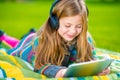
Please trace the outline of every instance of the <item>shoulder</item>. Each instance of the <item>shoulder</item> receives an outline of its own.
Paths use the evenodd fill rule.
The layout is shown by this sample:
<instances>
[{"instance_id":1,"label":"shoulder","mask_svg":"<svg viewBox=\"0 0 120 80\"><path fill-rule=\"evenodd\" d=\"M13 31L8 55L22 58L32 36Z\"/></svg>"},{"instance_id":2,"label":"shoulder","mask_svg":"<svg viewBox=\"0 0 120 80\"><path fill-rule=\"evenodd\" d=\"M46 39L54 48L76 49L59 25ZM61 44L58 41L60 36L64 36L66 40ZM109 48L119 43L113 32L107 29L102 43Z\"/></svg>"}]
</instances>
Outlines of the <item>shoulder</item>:
<instances>
[{"instance_id":1,"label":"shoulder","mask_svg":"<svg viewBox=\"0 0 120 80\"><path fill-rule=\"evenodd\" d=\"M94 40L89 32L87 32L87 39L89 44L92 45L94 44Z\"/></svg>"}]
</instances>

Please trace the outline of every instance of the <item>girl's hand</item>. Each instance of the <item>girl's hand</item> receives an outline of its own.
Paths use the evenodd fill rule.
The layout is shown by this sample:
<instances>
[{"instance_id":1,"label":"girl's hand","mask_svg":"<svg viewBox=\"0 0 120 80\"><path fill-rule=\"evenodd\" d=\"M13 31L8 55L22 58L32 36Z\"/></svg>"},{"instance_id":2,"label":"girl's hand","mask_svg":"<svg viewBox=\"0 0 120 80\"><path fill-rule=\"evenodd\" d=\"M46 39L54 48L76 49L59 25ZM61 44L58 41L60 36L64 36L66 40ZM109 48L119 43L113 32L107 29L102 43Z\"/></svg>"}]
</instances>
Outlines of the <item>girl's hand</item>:
<instances>
[{"instance_id":1,"label":"girl's hand","mask_svg":"<svg viewBox=\"0 0 120 80\"><path fill-rule=\"evenodd\" d=\"M108 68L104 70L98 74L99 76L104 75L106 75L110 73L110 69Z\"/></svg>"},{"instance_id":2,"label":"girl's hand","mask_svg":"<svg viewBox=\"0 0 120 80\"><path fill-rule=\"evenodd\" d=\"M62 69L58 71L55 77L56 78L64 77L64 75L67 70L67 67L66 69Z\"/></svg>"}]
</instances>

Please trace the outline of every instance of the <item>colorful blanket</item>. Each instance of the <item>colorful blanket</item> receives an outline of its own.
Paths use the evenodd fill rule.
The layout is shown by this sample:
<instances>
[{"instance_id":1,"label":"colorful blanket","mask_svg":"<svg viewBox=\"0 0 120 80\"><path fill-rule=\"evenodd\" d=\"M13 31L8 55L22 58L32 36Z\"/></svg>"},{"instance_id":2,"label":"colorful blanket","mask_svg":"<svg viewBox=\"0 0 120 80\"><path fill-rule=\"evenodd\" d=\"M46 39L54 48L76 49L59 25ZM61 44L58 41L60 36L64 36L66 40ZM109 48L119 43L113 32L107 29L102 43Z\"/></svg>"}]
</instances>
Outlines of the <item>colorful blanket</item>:
<instances>
[{"instance_id":1,"label":"colorful blanket","mask_svg":"<svg viewBox=\"0 0 120 80\"><path fill-rule=\"evenodd\" d=\"M109 75L101 76L94 76L78 77L62 78L47 78L46 76L33 72L33 66L29 63L19 58L14 56L8 55L4 49L0 49L0 80L120 80L120 54L118 53L113 52L105 50L99 49L97 49L97 55L98 57L103 56L110 57L108 58L113 58L115 61L110 65L111 73Z\"/></svg>"},{"instance_id":2,"label":"colorful blanket","mask_svg":"<svg viewBox=\"0 0 120 80\"><path fill-rule=\"evenodd\" d=\"M28 37L27 37L22 40L21 39L20 45L19 45L15 48L9 51L9 53L6 52L6 49L10 49L9 45L5 43L0 43L1 44L0 47L0 80L120 80L120 53L110 51L102 49L96 49L96 58L99 59L103 56L106 57L114 59L113 63L110 66L111 73L109 75L101 76L91 76L81 77L77 77L61 78L49 78L44 75L40 74L37 73L33 71L33 66L32 64L27 62L28 61L24 61L27 59L22 60L24 59L15 56L9 55L7 54L14 54L14 52L21 52L26 54L30 52L30 50L29 50L31 47L32 46L26 47L25 51L21 51L23 47L24 49L26 45L30 43L31 44L30 42L33 36L33 34Z\"/></svg>"}]
</instances>

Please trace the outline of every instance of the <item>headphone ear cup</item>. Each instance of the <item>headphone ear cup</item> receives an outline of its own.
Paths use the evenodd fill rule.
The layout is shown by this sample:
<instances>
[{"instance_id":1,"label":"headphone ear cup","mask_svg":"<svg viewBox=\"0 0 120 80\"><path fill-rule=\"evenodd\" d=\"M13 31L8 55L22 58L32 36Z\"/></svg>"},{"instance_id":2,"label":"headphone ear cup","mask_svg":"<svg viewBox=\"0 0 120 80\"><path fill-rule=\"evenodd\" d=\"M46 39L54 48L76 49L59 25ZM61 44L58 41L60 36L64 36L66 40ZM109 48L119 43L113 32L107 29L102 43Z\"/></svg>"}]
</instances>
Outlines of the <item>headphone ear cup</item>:
<instances>
[{"instance_id":1,"label":"headphone ear cup","mask_svg":"<svg viewBox=\"0 0 120 80\"><path fill-rule=\"evenodd\" d=\"M53 29L57 29L59 26L59 22L57 16L53 15L51 17L50 15L49 21L50 27Z\"/></svg>"}]
</instances>

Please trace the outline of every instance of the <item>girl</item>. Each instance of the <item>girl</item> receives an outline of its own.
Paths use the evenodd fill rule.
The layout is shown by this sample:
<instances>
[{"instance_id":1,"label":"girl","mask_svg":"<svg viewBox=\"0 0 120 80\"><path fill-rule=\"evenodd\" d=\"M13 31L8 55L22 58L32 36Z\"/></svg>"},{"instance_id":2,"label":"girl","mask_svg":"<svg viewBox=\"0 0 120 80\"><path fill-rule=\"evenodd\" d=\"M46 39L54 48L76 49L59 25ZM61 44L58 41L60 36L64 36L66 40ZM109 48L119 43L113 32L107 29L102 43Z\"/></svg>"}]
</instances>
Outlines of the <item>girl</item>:
<instances>
[{"instance_id":1,"label":"girl","mask_svg":"<svg viewBox=\"0 0 120 80\"><path fill-rule=\"evenodd\" d=\"M37 35L39 36L38 42L39 42L36 53L35 64L35 71L43 74L49 77L63 77L67 69L66 67L71 64L73 63L91 61L89 60L93 60L93 45L91 45L90 40L87 39L87 31L88 27L87 22L87 10L84 0L58 0L56 1L55 1L51 8L50 13L50 17L42 27L43 29L39 31L38 31ZM109 73L109 70L103 72L106 74ZM103 74L101 73L100 73L101 75Z\"/></svg>"},{"instance_id":2,"label":"girl","mask_svg":"<svg viewBox=\"0 0 120 80\"><path fill-rule=\"evenodd\" d=\"M73 63L76 63L89 61L94 59L94 54L95 54L92 42L87 32L88 29L87 20L88 11L84 2L84 0L56 0L53 4L50 11L50 16L46 22L42 27L37 33L37 40L34 40L37 47L26 47L23 43L19 42L21 43L15 48L8 51L9 54L20 57L25 60L32 61L32 62L34 65L34 71L38 73L46 75L48 77L63 77L66 71L68 66ZM110 71L107 69L102 72L98 75L104 75L109 73ZM28 40L28 42L30 42L30 38L28 37L22 40L23 42L29 44L24 40ZM26 48L31 48L29 49L24 49ZM35 55L34 53L33 51L35 51ZM31 34L30 37L32 37ZM24 51L19 51L22 50ZM32 58L31 56L32 54Z\"/></svg>"}]
</instances>

